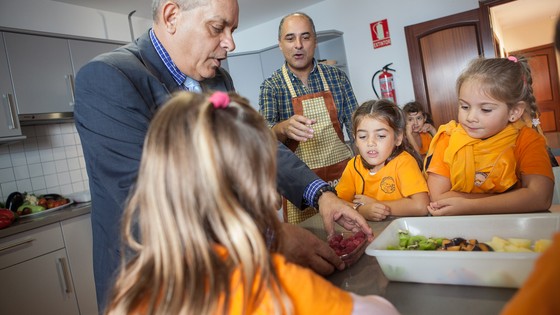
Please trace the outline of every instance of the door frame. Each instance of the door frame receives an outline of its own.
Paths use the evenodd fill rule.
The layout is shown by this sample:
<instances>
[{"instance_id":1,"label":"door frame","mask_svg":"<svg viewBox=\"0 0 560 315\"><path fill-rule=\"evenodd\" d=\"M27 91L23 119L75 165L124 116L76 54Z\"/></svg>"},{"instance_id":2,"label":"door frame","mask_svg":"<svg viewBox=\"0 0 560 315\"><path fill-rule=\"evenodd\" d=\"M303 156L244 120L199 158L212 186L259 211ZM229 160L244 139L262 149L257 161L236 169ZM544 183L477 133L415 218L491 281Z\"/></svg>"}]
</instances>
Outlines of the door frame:
<instances>
[{"instance_id":1,"label":"door frame","mask_svg":"<svg viewBox=\"0 0 560 315\"><path fill-rule=\"evenodd\" d=\"M479 0L480 19L481 31L482 42L482 46L484 50L484 55L486 58L499 57L496 53L496 49L495 45L490 16L490 9L491 7L511 2L516 0Z\"/></svg>"}]
</instances>

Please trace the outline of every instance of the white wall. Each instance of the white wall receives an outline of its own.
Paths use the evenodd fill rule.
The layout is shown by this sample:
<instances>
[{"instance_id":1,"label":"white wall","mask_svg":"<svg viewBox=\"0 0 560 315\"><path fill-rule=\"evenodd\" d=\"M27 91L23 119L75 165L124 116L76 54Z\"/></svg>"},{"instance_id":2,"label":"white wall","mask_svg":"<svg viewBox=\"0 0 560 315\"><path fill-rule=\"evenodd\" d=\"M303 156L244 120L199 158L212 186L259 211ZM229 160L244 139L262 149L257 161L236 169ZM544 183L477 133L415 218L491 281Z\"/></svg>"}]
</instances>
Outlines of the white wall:
<instances>
[{"instance_id":1,"label":"white wall","mask_svg":"<svg viewBox=\"0 0 560 315\"><path fill-rule=\"evenodd\" d=\"M538 21L534 21L533 23L529 23L525 26L502 29L504 45L507 51L516 51L538 46L549 44L554 42L554 33L556 24L556 20L552 19L545 19Z\"/></svg>"},{"instance_id":2,"label":"white wall","mask_svg":"<svg viewBox=\"0 0 560 315\"><path fill-rule=\"evenodd\" d=\"M418 23L453 14L478 8L478 0L401 0L397 1L359 0L346 1L342 0L326 0L318 4L300 9L314 19L317 31L335 29L343 32L347 61L350 77L358 102L362 102L375 97L371 84L372 75L386 64L393 62L392 68L396 69L395 78L395 85L397 92L397 101L402 104L413 99L414 95L409 61L404 30L405 26ZM237 47L235 52L253 51L276 44L278 27L280 18L235 34ZM387 18L391 37L392 45L374 50L369 25L373 22Z\"/></svg>"}]
</instances>

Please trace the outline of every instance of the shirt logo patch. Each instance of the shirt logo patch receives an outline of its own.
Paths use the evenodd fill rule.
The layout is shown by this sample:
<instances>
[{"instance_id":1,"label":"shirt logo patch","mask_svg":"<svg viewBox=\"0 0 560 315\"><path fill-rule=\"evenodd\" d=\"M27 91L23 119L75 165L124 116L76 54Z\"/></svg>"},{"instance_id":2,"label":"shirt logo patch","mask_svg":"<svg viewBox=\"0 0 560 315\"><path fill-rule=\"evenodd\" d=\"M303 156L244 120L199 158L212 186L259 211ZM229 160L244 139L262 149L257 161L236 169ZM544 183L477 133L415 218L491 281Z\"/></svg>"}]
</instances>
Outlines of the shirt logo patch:
<instances>
[{"instance_id":1,"label":"shirt logo patch","mask_svg":"<svg viewBox=\"0 0 560 315\"><path fill-rule=\"evenodd\" d=\"M380 187L381 189L384 193L389 194L393 193L396 189L396 185L394 180L393 177L385 177L381 180Z\"/></svg>"}]
</instances>

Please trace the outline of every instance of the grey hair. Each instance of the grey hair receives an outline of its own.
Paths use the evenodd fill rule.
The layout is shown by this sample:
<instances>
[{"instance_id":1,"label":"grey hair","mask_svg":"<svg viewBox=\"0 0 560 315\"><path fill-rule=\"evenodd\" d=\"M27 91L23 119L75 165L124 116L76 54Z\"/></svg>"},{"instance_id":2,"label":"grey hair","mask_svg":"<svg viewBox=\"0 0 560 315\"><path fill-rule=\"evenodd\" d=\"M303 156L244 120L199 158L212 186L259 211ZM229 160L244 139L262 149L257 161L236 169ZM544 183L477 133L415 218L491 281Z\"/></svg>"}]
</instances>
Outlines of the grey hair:
<instances>
[{"instance_id":1,"label":"grey hair","mask_svg":"<svg viewBox=\"0 0 560 315\"><path fill-rule=\"evenodd\" d=\"M175 0L174 2L180 7L184 10L189 10L202 5L208 2L208 0ZM152 3L152 17L154 22L158 20L161 6L170 0L153 0Z\"/></svg>"},{"instance_id":2,"label":"grey hair","mask_svg":"<svg viewBox=\"0 0 560 315\"><path fill-rule=\"evenodd\" d=\"M302 16L306 18L312 26L313 36L316 37L316 31L314 23L311 17L306 14L302 12L294 12L283 17L281 21L280 22L278 30L278 40L282 39L281 38L281 36L282 28L286 18L293 16Z\"/></svg>"}]
</instances>

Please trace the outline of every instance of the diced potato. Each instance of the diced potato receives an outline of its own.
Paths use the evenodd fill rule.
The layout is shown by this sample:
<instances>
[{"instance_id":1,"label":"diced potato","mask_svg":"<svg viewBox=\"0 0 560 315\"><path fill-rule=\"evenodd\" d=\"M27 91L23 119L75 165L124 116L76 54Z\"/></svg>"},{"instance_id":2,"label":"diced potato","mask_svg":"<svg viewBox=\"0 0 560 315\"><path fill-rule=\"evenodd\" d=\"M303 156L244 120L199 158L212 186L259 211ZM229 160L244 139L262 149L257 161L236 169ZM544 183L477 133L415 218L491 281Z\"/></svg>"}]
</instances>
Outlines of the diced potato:
<instances>
[{"instance_id":1,"label":"diced potato","mask_svg":"<svg viewBox=\"0 0 560 315\"><path fill-rule=\"evenodd\" d=\"M548 239L540 239L536 241L535 242L534 247L534 251L537 252L543 252L551 245L552 241Z\"/></svg>"},{"instance_id":2,"label":"diced potato","mask_svg":"<svg viewBox=\"0 0 560 315\"><path fill-rule=\"evenodd\" d=\"M532 242L530 239L514 238L509 238L508 240L510 244L518 247L523 248L530 249Z\"/></svg>"},{"instance_id":3,"label":"diced potato","mask_svg":"<svg viewBox=\"0 0 560 315\"><path fill-rule=\"evenodd\" d=\"M513 245L509 244L511 245L505 245L504 247L504 251L507 252L532 252L532 250L524 247L520 247Z\"/></svg>"},{"instance_id":4,"label":"diced potato","mask_svg":"<svg viewBox=\"0 0 560 315\"><path fill-rule=\"evenodd\" d=\"M507 244L508 246L508 241L505 240L505 239L495 236L494 236L490 242L487 243L495 250L493 251L504 251L504 248Z\"/></svg>"}]
</instances>

